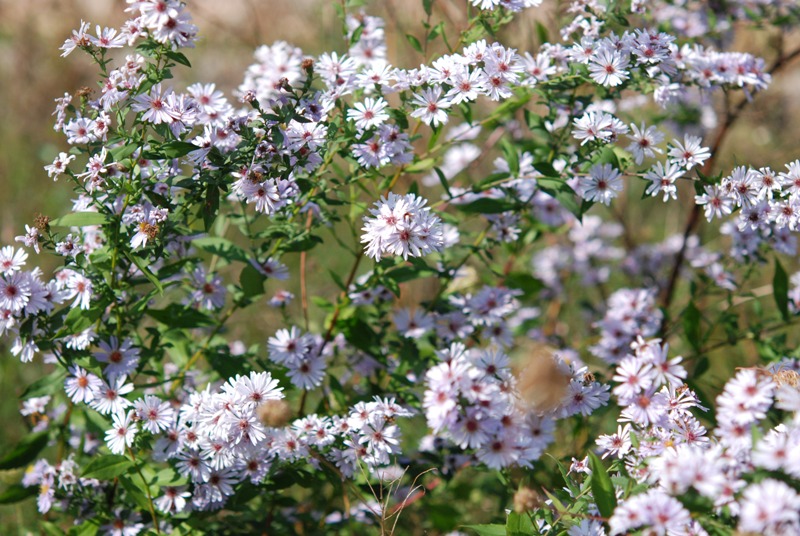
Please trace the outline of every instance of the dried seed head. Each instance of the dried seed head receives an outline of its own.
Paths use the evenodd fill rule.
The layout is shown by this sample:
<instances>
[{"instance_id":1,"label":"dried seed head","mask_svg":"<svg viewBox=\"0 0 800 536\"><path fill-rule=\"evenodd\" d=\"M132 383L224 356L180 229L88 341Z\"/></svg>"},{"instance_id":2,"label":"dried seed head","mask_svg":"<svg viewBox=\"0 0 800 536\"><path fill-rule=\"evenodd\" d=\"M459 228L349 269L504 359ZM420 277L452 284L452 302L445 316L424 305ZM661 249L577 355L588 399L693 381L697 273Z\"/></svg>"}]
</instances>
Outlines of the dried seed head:
<instances>
[{"instance_id":1,"label":"dried seed head","mask_svg":"<svg viewBox=\"0 0 800 536\"><path fill-rule=\"evenodd\" d=\"M158 225L151 224L144 222L140 223L141 230L146 234L148 240L153 240L156 238L159 229Z\"/></svg>"},{"instance_id":2,"label":"dried seed head","mask_svg":"<svg viewBox=\"0 0 800 536\"><path fill-rule=\"evenodd\" d=\"M263 182L265 176L259 171L255 170L251 170L247 176L248 181L254 184L257 184Z\"/></svg>"},{"instance_id":3,"label":"dried seed head","mask_svg":"<svg viewBox=\"0 0 800 536\"><path fill-rule=\"evenodd\" d=\"M542 503L540 495L533 489L526 487L520 487L515 494L513 498L513 508L516 513L521 514L534 510L540 507Z\"/></svg>"},{"instance_id":4,"label":"dried seed head","mask_svg":"<svg viewBox=\"0 0 800 536\"><path fill-rule=\"evenodd\" d=\"M37 214L34 219L34 225L40 232L44 232L48 230L49 226L50 219L48 216L41 214Z\"/></svg>"},{"instance_id":5,"label":"dried seed head","mask_svg":"<svg viewBox=\"0 0 800 536\"><path fill-rule=\"evenodd\" d=\"M268 400L256 409L259 420L266 426L273 427L281 427L286 425L290 420L292 416L291 407L283 400Z\"/></svg>"},{"instance_id":6,"label":"dried seed head","mask_svg":"<svg viewBox=\"0 0 800 536\"><path fill-rule=\"evenodd\" d=\"M787 385L796 388L800 387L800 374L793 370L784 369L780 370L773 375L773 381L779 386Z\"/></svg>"},{"instance_id":7,"label":"dried seed head","mask_svg":"<svg viewBox=\"0 0 800 536\"><path fill-rule=\"evenodd\" d=\"M90 87L86 86L83 86L76 91L76 95L75 96L81 99L85 99L89 97L93 94L94 90Z\"/></svg>"},{"instance_id":8,"label":"dried seed head","mask_svg":"<svg viewBox=\"0 0 800 536\"><path fill-rule=\"evenodd\" d=\"M521 397L528 410L538 413L544 413L551 412L559 406L566 395L571 377L568 371L555 360L553 348L541 345L533 348L519 364L521 370L517 374L519 381L518 386Z\"/></svg>"}]
</instances>

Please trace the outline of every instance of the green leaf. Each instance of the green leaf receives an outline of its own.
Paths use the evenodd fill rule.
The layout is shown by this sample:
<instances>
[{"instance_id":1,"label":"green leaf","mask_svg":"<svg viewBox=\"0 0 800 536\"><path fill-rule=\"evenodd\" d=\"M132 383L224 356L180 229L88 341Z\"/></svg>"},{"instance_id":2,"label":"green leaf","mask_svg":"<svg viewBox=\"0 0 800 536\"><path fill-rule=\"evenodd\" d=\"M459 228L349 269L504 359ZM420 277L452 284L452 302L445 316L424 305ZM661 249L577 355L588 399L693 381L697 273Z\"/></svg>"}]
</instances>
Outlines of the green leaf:
<instances>
[{"instance_id":1,"label":"green leaf","mask_svg":"<svg viewBox=\"0 0 800 536\"><path fill-rule=\"evenodd\" d=\"M220 197L219 188L213 184L208 184L207 188L205 201L201 209L200 214L203 219L204 225L204 230L208 232L216 219L219 208L219 203Z\"/></svg>"},{"instance_id":2,"label":"green leaf","mask_svg":"<svg viewBox=\"0 0 800 536\"><path fill-rule=\"evenodd\" d=\"M451 193L448 182L446 177L442 171L439 167L434 167L433 169L438 178L441 185L449 198L453 197L452 191Z\"/></svg>"},{"instance_id":3,"label":"green leaf","mask_svg":"<svg viewBox=\"0 0 800 536\"><path fill-rule=\"evenodd\" d=\"M702 356L697 362L692 373L692 377L698 378L708 371L710 367L710 361L707 356Z\"/></svg>"},{"instance_id":4,"label":"green leaf","mask_svg":"<svg viewBox=\"0 0 800 536\"><path fill-rule=\"evenodd\" d=\"M567 510L566 506L552 493L545 489L543 491L546 496L551 500L553 508L558 512L562 514L566 512Z\"/></svg>"},{"instance_id":5,"label":"green leaf","mask_svg":"<svg viewBox=\"0 0 800 536\"><path fill-rule=\"evenodd\" d=\"M45 534L52 536L64 536L65 532L55 524L51 522L45 521L39 521L38 528Z\"/></svg>"},{"instance_id":6,"label":"green leaf","mask_svg":"<svg viewBox=\"0 0 800 536\"><path fill-rule=\"evenodd\" d=\"M409 43L417 52L422 53L423 51L422 47L419 40L414 36L410 34L406 34L406 38Z\"/></svg>"},{"instance_id":7,"label":"green leaf","mask_svg":"<svg viewBox=\"0 0 800 536\"><path fill-rule=\"evenodd\" d=\"M209 316L195 309L174 303L163 309L147 309L146 314L163 324L169 327L180 328L188 328L205 327L214 325L214 320Z\"/></svg>"},{"instance_id":8,"label":"green leaf","mask_svg":"<svg viewBox=\"0 0 800 536\"><path fill-rule=\"evenodd\" d=\"M402 266L389 271L384 276L398 283L406 282L416 279L435 276L439 273L434 269L426 267L422 268L414 266Z\"/></svg>"},{"instance_id":9,"label":"green leaf","mask_svg":"<svg viewBox=\"0 0 800 536\"><path fill-rule=\"evenodd\" d=\"M477 525L467 525L463 528L469 529L473 531L480 536L506 536L506 529L505 525L495 524L481 524Z\"/></svg>"},{"instance_id":10,"label":"green leaf","mask_svg":"<svg viewBox=\"0 0 800 536\"><path fill-rule=\"evenodd\" d=\"M529 515L525 514L519 514L515 512L511 512L508 516L506 527L506 532L507 536L526 536L538 534L534 527Z\"/></svg>"},{"instance_id":11,"label":"green leaf","mask_svg":"<svg viewBox=\"0 0 800 536\"><path fill-rule=\"evenodd\" d=\"M533 164L534 169L543 174L544 176L554 178L552 179L561 181L560 176L561 175L550 163L544 162L539 162Z\"/></svg>"},{"instance_id":12,"label":"green leaf","mask_svg":"<svg viewBox=\"0 0 800 536\"><path fill-rule=\"evenodd\" d=\"M549 42L549 33L546 27L539 21L535 21L535 29L538 41L539 47L545 43Z\"/></svg>"},{"instance_id":13,"label":"green leaf","mask_svg":"<svg viewBox=\"0 0 800 536\"><path fill-rule=\"evenodd\" d=\"M589 452L590 466L592 473L590 479L592 494L598 509L603 517L608 518L612 516L617 503L613 485L606 469L602 462L593 452Z\"/></svg>"},{"instance_id":14,"label":"green leaf","mask_svg":"<svg viewBox=\"0 0 800 536\"><path fill-rule=\"evenodd\" d=\"M520 108L526 105L532 97L533 93L531 92L526 92L510 98L495 108L494 110L486 120L486 129L489 130L495 128L511 116Z\"/></svg>"},{"instance_id":15,"label":"green leaf","mask_svg":"<svg viewBox=\"0 0 800 536\"><path fill-rule=\"evenodd\" d=\"M199 149L198 146L191 143L180 141L171 141L161 145L158 150L159 156L160 159L167 158L179 158Z\"/></svg>"},{"instance_id":16,"label":"green leaf","mask_svg":"<svg viewBox=\"0 0 800 536\"><path fill-rule=\"evenodd\" d=\"M462 204L454 205L457 209L463 212L473 214L495 214L515 210L517 207L516 203L501 199L487 198L482 198L466 204Z\"/></svg>"},{"instance_id":17,"label":"green leaf","mask_svg":"<svg viewBox=\"0 0 800 536\"><path fill-rule=\"evenodd\" d=\"M55 219L50 222L50 225L54 227L81 227L101 225L107 223L107 218L104 214L96 212L74 212Z\"/></svg>"},{"instance_id":18,"label":"green leaf","mask_svg":"<svg viewBox=\"0 0 800 536\"><path fill-rule=\"evenodd\" d=\"M424 0L422 1L423 5L423 8L426 15L430 16L432 13L432 6L435 0Z\"/></svg>"},{"instance_id":19,"label":"green leaf","mask_svg":"<svg viewBox=\"0 0 800 536\"><path fill-rule=\"evenodd\" d=\"M221 237L202 237L191 241L195 246L229 261L236 261L248 262L248 256L245 250L231 241Z\"/></svg>"},{"instance_id":20,"label":"green leaf","mask_svg":"<svg viewBox=\"0 0 800 536\"><path fill-rule=\"evenodd\" d=\"M701 334L701 326L702 316L700 311L695 305L693 301L690 301L685 310L682 317L683 328L688 341L695 350L699 351L702 345Z\"/></svg>"},{"instance_id":21,"label":"green leaf","mask_svg":"<svg viewBox=\"0 0 800 536\"><path fill-rule=\"evenodd\" d=\"M285 245L282 249L287 252L300 252L310 250L318 244L324 243L323 241L319 236L308 234L304 234L299 237L294 239Z\"/></svg>"},{"instance_id":22,"label":"green leaf","mask_svg":"<svg viewBox=\"0 0 800 536\"><path fill-rule=\"evenodd\" d=\"M788 306L788 297L789 285L788 276L777 257L775 259L775 272L773 278L773 293L776 304L785 322L789 320L790 314Z\"/></svg>"},{"instance_id":23,"label":"green leaf","mask_svg":"<svg viewBox=\"0 0 800 536\"><path fill-rule=\"evenodd\" d=\"M341 331L344 335L347 341L357 348L370 355L379 355L381 352L381 339L367 323L356 317L352 317L344 319L339 318L342 324Z\"/></svg>"},{"instance_id":24,"label":"green leaf","mask_svg":"<svg viewBox=\"0 0 800 536\"><path fill-rule=\"evenodd\" d=\"M126 250L123 250L125 257L129 259L158 290L160 294L163 294L163 286L158 278L147 266L147 261Z\"/></svg>"},{"instance_id":25,"label":"green leaf","mask_svg":"<svg viewBox=\"0 0 800 536\"><path fill-rule=\"evenodd\" d=\"M505 285L509 287L521 290L526 298L535 297L544 287L544 285L541 281L526 273L520 272L512 272L505 279Z\"/></svg>"},{"instance_id":26,"label":"green leaf","mask_svg":"<svg viewBox=\"0 0 800 536\"><path fill-rule=\"evenodd\" d=\"M539 177L536 182L541 190L557 200L563 207L580 219L586 208L583 203L579 205L577 196L570 186L560 178L548 177Z\"/></svg>"},{"instance_id":27,"label":"green leaf","mask_svg":"<svg viewBox=\"0 0 800 536\"><path fill-rule=\"evenodd\" d=\"M42 450L47 446L48 440L48 432L43 431L31 434L22 439L18 445L0 459L0 470L5 470L12 469L24 466L33 461Z\"/></svg>"},{"instance_id":28,"label":"green leaf","mask_svg":"<svg viewBox=\"0 0 800 536\"><path fill-rule=\"evenodd\" d=\"M71 527L68 532L68 536L95 536L99 529L99 525L92 521L85 521L79 525Z\"/></svg>"},{"instance_id":29,"label":"green leaf","mask_svg":"<svg viewBox=\"0 0 800 536\"><path fill-rule=\"evenodd\" d=\"M94 324L101 316L105 309L105 305L101 306L95 306L87 310L84 310L77 307L70 309L65 318L62 330L59 331L59 335L73 334L80 333Z\"/></svg>"},{"instance_id":30,"label":"green leaf","mask_svg":"<svg viewBox=\"0 0 800 536\"><path fill-rule=\"evenodd\" d=\"M51 373L37 380L26 388L26 389L20 397L20 399L26 399L31 397L35 397L55 394L63 389L63 381L66 376L66 370L59 368Z\"/></svg>"},{"instance_id":31,"label":"green leaf","mask_svg":"<svg viewBox=\"0 0 800 536\"><path fill-rule=\"evenodd\" d=\"M410 173L417 173L431 169L435 165L436 160L432 158L425 158L427 159L420 160L406 167L404 171Z\"/></svg>"},{"instance_id":32,"label":"green leaf","mask_svg":"<svg viewBox=\"0 0 800 536\"><path fill-rule=\"evenodd\" d=\"M112 455L105 455L92 459L84 468L81 476L84 478L91 478L99 480L111 480L121 475L125 474L133 467L133 463L125 456L110 454Z\"/></svg>"},{"instance_id":33,"label":"green leaf","mask_svg":"<svg viewBox=\"0 0 800 536\"><path fill-rule=\"evenodd\" d=\"M134 153L139 149L139 145L135 143L119 146L109 150L109 154L114 162L118 162L126 158Z\"/></svg>"},{"instance_id":34,"label":"green leaf","mask_svg":"<svg viewBox=\"0 0 800 536\"><path fill-rule=\"evenodd\" d=\"M177 63L185 66L191 68L191 64L185 55L179 52L169 50L164 54L169 58Z\"/></svg>"},{"instance_id":35,"label":"green leaf","mask_svg":"<svg viewBox=\"0 0 800 536\"><path fill-rule=\"evenodd\" d=\"M248 263L243 269L240 275L239 282L246 297L251 298L264 294L264 283L267 278L254 267Z\"/></svg>"},{"instance_id":36,"label":"green leaf","mask_svg":"<svg viewBox=\"0 0 800 536\"><path fill-rule=\"evenodd\" d=\"M144 486L140 479L138 477L134 479L127 476L120 476L119 481L128 494L129 498L133 500L140 509L145 510L149 510L150 504L147 497Z\"/></svg>"},{"instance_id":37,"label":"green leaf","mask_svg":"<svg viewBox=\"0 0 800 536\"><path fill-rule=\"evenodd\" d=\"M352 45L358 43L360 40L364 30L364 26L365 25L361 24L354 30L352 35L350 39L350 44Z\"/></svg>"},{"instance_id":38,"label":"green leaf","mask_svg":"<svg viewBox=\"0 0 800 536\"><path fill-rule=\"evenodd\" d=\"M2 492L0 492L0 504L11 504L23 501L24 500L37 494L38 492L38 486L32 486L26 487L19 484L13 484Z\"/></svg>"},{"instance_id":39,"label":"green leaf","mask_svg":"<svg viewBox=\"0 0 800 536\"><path fill-rule=\"evenodd\" d=\"M515 177L519 175L520 166L519 157L519 153L512 143L507 138L503 138L500 143L502 151L508 164L511 176Z\"/></svg>"},{"instance_id":40,"label":"green leaf","mask_svg":"<svg viewBox=\"0 0 800 536\"><path fill-rule=\"evenodd\" d=\"M595 164L611 164L615 169L620 170L621 166L618 154L612 147L604 147L600 152L598 157L593 160Z\"/></svg>"}]
</instances>

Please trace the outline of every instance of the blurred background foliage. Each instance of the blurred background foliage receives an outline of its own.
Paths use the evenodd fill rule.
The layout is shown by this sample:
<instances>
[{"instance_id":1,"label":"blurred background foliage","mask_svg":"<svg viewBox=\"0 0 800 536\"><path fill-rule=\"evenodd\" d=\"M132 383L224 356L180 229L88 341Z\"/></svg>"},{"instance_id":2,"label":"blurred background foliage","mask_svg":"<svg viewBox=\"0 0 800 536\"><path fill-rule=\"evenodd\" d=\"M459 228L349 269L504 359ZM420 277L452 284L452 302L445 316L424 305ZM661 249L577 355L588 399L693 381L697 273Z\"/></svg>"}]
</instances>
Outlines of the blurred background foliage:
<instances>
[{"instance_id":1,"label":"blurred background foliage","mask_svg":"<svg viewBox=\"0 0 800 536\"><path fill-rule=\"evenodd\" d=\"M0 0L0 243L10 245L39 212L54 217L67 212L73 192L66 183L54 183L41 168L67 147L62 135L52 130L53 99L87 86L95 89L99 74L80 51L62 59L58 48L81 20L117 28L125 19L123 0ZM311 57L330 50L345 51L340 25L331 0L192 0L189 7L202 37L196 48L185 51L194 68L175 71L174 87L182 89L194 82L214 82L234 102L231 91L238 86L257 46L283 40L300 47ZM717 171L729 172L733 165L769 166L782 171L785 163L800 157L800 69L795 63L781 72L767 91L757 95L728 135L717 160ZM23 366L0 345L0 454L8 451L28 431L19 413L19 397L27 385L45 374L40 359ZM684 190L684 203L661 204L654 200L639 204L640 192L636 187L615 204L615 210L622 211L639 244L681 232L692 191ZM423 32L419 21L426 17L417 0L383 0L367 3L365 11L385 18L390 63L409 68L427 60L408 45L405 35ZM546 0L542 6L522 13L499 37L504 44L534 53L540 44L537 21L556 39L557 18L565 3ZM793 42L779 43L777 28L736 28L725 48L749 52L765 57L769 65L777 56L780 45L789 50L800 44L798 31L788 36ZM349 262L346 256L334 254L331 241L313 252L309 257L310 295L334 296L337 291L326 271ZM0 506L0 535L35 533L39 517L33 500L12 506ZM243 318L232 329L249 344L263 344L265 337L284 326L280 316L272 310L266 316ZM484 492L476 497L474 485L458 486L457 481L449 490L471 507L474 521L479 521L481 511L495 512L508 502L505 497ZM444 21L452 35L466 26L465 0L436 0L431 23ZM443 520L453 518L451 510L462 506L437 501L435 490L425 499L428 513L439 512ZM711 362L724 368L716 378L725 378L731 367L743 364L753 349L743 346L740 358L730 362L726 355ZM411 303L426 292L424 288L404 289L403 301ZM583 323L579 314L560 318L562 332L570 330L570 323ZM0 472L0 487L19 480L19 472ZM56 258L36 259L46 272L59 264ZM295 277L282 286L299 297L299 283ZM292 317L299 318L299 298L288 310ZM441 52L435 46L426 52L428 59ZM575 324L574 331L585 334L589 327ZM438 521L431 517L423 522L436 529ZM471 477L467 471L458 478L467 483ZM487 155L485 162L490 163L496 155Z\"/></svg>"}]
</instances>

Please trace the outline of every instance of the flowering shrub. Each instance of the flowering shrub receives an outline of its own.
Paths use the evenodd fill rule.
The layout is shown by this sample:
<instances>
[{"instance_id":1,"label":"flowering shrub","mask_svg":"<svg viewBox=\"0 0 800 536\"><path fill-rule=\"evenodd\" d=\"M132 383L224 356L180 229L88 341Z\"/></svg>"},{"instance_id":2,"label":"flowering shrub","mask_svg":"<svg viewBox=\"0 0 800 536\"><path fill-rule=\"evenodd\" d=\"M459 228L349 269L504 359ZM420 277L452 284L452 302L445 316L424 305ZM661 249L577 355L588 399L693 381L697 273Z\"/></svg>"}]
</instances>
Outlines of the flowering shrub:
<instances>
[{"instance_id":1,"label":"flowering shrub","mask_svg":"<svg viewBox=\"0 0 800 536\"><path fill-rule=\"evenodd\" d=\"M796 256L800 200L800 159L777 171L757 163L717 171L716 159L726 134L755 95L800 52L780 47L772 60L717 48L734 29L762 23L788 36L800 13L792 1L706 3L574 0L565 11L558 36L540 24L536 53L505 47L495 36L519 11L537 8L541 0L469 0L466 28L438 23L438 1L424 0L424 33L407 35L407 44L426 59L417 69L389 65L383 22L353 0L337 4L347 47L313 58L284 42L258 48L232 100L210 83L174 88L171 71L191 66L183 51L198 39L188 6L173 0L127 0L130 18L121 29L79 26L61 50L86 52L102 72L99 89L57 99L55 127L71 147L44 170L76 191L72 210L55 219L40 215L13 244L0 248L0 330L21 362L43 360L50 372L26 389L21 407L32 434L0 460L0 469L27 468L19 483L0 494L4 504L36 495L46 533L173 534L461 531L482 534L800 534L800 361L786 330L800 314L800 281L785 271L780 256ZM639 196L647 211L688 209L683 233L642 242L624 208ZM723 362L711 354L746 339L756 342L751 360L733 349ZM50 275L31 261L46 250L64 263ZM309 296L310 278L331 280L338 292ZM239 339L236 319L258 324L257 334ZM259 322L269 308L283 323ZM698 232L704 216L719 231ZM759 290L766 271L773 277L766 293ZM300 289L299 304L283 282ZM308 268L313 256L328 270Z\"/></svg>"}]
</instances>

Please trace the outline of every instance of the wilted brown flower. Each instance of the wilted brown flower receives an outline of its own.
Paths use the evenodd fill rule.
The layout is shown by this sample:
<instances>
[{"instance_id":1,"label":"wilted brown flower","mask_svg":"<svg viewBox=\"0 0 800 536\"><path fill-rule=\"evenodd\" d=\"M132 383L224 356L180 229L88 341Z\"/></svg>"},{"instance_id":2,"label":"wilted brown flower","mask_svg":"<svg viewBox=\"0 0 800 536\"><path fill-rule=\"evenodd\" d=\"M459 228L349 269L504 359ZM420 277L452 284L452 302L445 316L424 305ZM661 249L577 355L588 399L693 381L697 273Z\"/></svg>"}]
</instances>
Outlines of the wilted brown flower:
<instances>
[{"instance_id":1,"label":"wilted brown flower","mask_svg":"<svg viewBox=\"0 0 800 536\"><path fill-rule=\"evenodd\" d=\"M516 513L521 514L534 510L540 506L542 502L539 493L532 489L527 487L520 487L515 494L513 498L513 508Z\"/></svg>"},{"instance_id":2,"label":"wilted brown flower","mask_svg":"<svg viewBox=\"0 0 800 536\"><path fill-rule=\"evenodd\" d=\"M292 416L292 412L287 402L283 400L269 400L257 408L257 415L259 419L265 426L274 427L281 427L286 425L290 420Z\"/></svg>"},{"instance_id":3,"label":"wilted brown flower","mask_svg":"<svg viewBox=\"0 0 800 536\"><path fill-rule=\"evenodd\" d=\"M519 371L517 375L519 380L518 387L522 400L529 410L539 413L549 412L557 408L566 395L571 376L567 370L559 365L554 356L554 349L544 345L539 345L531 349L519 364Z\"/></svg>"}]
</instances>

